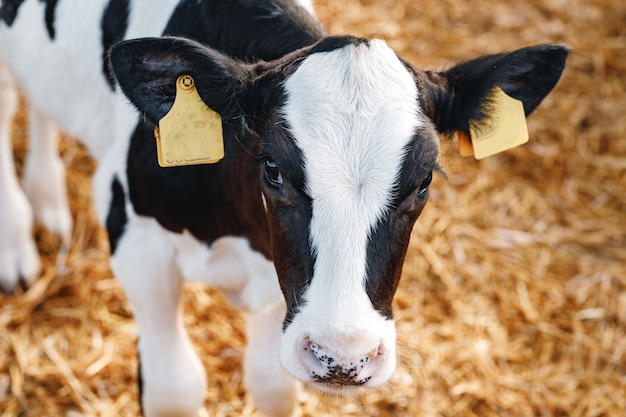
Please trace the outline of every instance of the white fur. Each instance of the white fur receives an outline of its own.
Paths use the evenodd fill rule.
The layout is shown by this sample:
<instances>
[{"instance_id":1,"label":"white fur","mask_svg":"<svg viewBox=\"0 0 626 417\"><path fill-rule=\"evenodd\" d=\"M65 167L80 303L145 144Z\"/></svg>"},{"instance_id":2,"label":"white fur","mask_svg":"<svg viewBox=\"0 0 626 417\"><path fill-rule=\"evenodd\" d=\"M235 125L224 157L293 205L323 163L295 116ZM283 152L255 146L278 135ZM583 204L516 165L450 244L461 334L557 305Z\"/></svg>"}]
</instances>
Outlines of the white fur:
<instances>
[{"instance_id":1,"label":"white fur","mask_svg":"<svg viewBox=\"0 0 626 417\"><path fill-rule=\"evenodd\" d=\"M57 6L54 26L56 30L55 40L51 42L44 23L45 3L37 0L26 0L21 6L11 28L0 24L0 57L16 78L18 86L28 99L29 105L38 109L64 131L83 140L94 156L99 159L106 150L111 140L111 127L113 122L110 110L114 105L114 96L102 73L102 47L100 27L100 20L107 1L97 0L86 2L60 1ZM45 62L45 69L40 65Z\"/></svg>"},{"instance_id":2,"label":"white fur","mask_svg":"<svg viewBox=\"0 0 626 417\"><path fill-rule=\"evenodd\" d=\"M282 362L293 375L304 381L311 380L310 365L302 357L301 343L307 338L341 361L349 362L360 359L380 346L383 356L368 385L374 386L386 381L395 368L395 328L393 322L380 315L373 307L365 290L367 241L372 229L388 208L400 170L405 147L413 137L422 117L417 98L417 89L412 77L393 52L384 42L375 40L369 44L351 45L330 52L315 54L307 58L285 84L288 98L282 112L304 157L307 191L312 199L311 244L317 256L312 281L303 298L303 305L284 335L282 346Z\"/></svg>"},{"instance_id":3,"label":"white fur","mask_svg":"<svg viewBox=\"0 0 626 417\"><path fill-rule=\"evenodd\" d=\"M57 130L53 124L33 106L29 107L29 132L30 146L24 174L24 189L32 206L35 218L51 231L61 236L65 245L69 246L71 238L72 220L68 203L65 176L65 167L57 151Z\"/></svg>"}]
</instances>

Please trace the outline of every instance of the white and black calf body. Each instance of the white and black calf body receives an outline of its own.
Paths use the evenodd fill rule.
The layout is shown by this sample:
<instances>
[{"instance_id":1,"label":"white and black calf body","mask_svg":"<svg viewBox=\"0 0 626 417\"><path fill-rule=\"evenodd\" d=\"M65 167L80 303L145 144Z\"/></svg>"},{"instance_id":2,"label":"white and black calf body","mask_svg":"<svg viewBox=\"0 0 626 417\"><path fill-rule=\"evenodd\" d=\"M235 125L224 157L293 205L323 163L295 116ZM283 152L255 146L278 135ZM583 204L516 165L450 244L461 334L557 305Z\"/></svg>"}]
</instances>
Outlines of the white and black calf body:
<instances>
[{"instance_id":1,"label":"white and black calf body","mask_svg":"<svg viewBox=\"0 0 626 417\"><path fill-rule=\"evenodd\" d=\"M432 172L437 170L438 135L468 134L470 121L480 122L488 110L490 92L496 85L523 102L528 115L557 83L568 51L559 46L540 46L470 61L443 72L421 72L399 58L385 42L348 37L327 37L311 15L310 5L279 1L166 1L156 8L147 1L72 1L5 0L0 11L0 56L37 112L61 128L83 139L100 161L95 183L96 203L111 244L113 268L133 306L138 327L143 411L147 416L194 415L202 403L206 385L204 372L181 322L180 293L184 280L200 281L223 289L248 315L248 345L245 364L247 386L257 406L269 415L290 416L296 403L296 379L316 389L335 392L358 386L384 385L395 368L395 330L391 308L413 224L426 203ZM193 76L202 100L222 116L226 157L217 164L171 168L157 166L153 128L172 106L177 78L184 73ZM15 255L0 259L0 280L8 290L21 276L30 280L38 267L28 264L34 257L27 220L1 243ZM0 193L19 197L16 181L3 171ZM0 226L5 227L26 203L22 195L20 207L0 214ZM108 65L103 62L113 42L131 38L112 47ZM45 204L63 212L56 199ZM34 80L45 66L50 72ZM183 35L193 40L159 35Z\"/></svg>"}]
</instances>

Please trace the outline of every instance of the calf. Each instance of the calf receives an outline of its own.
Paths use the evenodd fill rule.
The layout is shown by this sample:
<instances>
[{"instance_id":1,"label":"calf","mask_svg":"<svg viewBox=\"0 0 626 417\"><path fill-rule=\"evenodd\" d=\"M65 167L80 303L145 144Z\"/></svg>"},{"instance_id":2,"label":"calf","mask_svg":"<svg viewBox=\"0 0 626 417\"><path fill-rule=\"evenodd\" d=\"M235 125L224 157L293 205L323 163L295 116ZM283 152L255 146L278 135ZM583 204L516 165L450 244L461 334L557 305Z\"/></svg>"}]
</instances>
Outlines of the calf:
<instances>
[{"instance_id":1,"label":"calf","mask_svg":"<svg viewBox=\"0 0 626 417\"><path fill-rule=\"evenodd\" d=\"M3 0L0 10L1 106L0 169L0 229L0 283L9 291L22 278L28 285L38 274L37 254L29 234L33 216L12 172L8 123L17 102L12 82L21 88L30 103L33 157L24 178L36 218L67 237L71 228L62 182L63 171L51 145L54 125L83 140L100 164L94 181L96 208L109 235L112 267L133 307L138 329L142 410L146 416L193 416L204 401L206 376L182 323L180 297L183 281L200 281L223 289L248 315L245 383L258 408L272 416L288 416L295 410L298 380L315 389L332 393L384 384L394 371L396 360L392 300L398 284L412 226L425 205L433 172L437 170L438 136L469 135L471 124L479 124L492 112L491 92L497 87L522 102L526 114L532 112L559 79L568 51L561 46L545 45L479 58L440 72L418 70L397 56L385 42L345 36L327 36L314 18L310 5L284 0L163 0L157 9L148 0L57 0ZM161 168L156 161L155 128L174 104L180 75L189 75L202 101L221 116L225 158L214 164Z\"/></svg>"}]
</instances>

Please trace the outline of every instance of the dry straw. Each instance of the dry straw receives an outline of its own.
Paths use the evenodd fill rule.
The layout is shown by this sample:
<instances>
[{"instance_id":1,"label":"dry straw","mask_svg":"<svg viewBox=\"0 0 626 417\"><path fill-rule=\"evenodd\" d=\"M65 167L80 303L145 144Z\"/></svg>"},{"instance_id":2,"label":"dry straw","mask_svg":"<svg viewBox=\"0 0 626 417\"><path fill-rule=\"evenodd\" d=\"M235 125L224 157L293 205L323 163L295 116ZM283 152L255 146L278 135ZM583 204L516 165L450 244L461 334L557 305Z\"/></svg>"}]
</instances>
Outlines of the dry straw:
<instances>
[{"instance_id":1,"label":"dry straw","mask_svg":"<svg viewBox=\"0 0 626 417\"><path fill-rule=\"evenodd\" d=\"M625 416L626 412L626 10L622 0L530 0L525 2L436 0L347 0L340 2L317 2L319 16L331 33L348 33L385 38L410 62L423 67L443 68L458 60L542 42L565 42L574 49L562 82L529 120L530 144L480 162L458 157L454 143L444 144L440 159L450 179L435 178L430 202L414 230L396 303L401 365L388 387L353 398L329 398L308 392L302 396L302 416ZM138 416L136 380L136 333L131 310L108 266L106 237L98 227L90 203L89 176L96 167L73 140L61 140L61 154L69 167L68 180L75 227L71 249L59 252L60 240L38 227L36 233L45 268L43 276L28 292L0 297L0 416ZM258 416L242 388L241 360L245 345L242 319L217 292L190 285L185 292L186 323L202 356L210 382L203 416ZM21 168L26 148L24 112L16 119L14 137L16 160Z\"/></svg>"}]
</instances>

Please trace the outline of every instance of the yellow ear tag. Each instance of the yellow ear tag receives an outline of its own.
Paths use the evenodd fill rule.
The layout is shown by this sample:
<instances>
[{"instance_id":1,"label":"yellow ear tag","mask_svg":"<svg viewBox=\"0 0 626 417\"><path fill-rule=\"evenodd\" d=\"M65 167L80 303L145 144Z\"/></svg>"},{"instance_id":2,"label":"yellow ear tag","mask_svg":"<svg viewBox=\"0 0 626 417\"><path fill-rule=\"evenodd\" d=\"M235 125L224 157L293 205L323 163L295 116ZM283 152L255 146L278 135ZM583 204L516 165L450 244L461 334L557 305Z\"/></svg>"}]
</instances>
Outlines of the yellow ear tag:
<instances>
[{"instance_id":1,"label":"yellow ear tag","mask_svg":"<svg viewBox=\"0 0 626 417\"><path fill-rule=\"evenodd\" d=\"M470 133L475 159L481 159L502 152L528 142L529 137L526 122L525 114L522 102L509 96L499 87L495 87L490 97L491 105L490 103L491 113L487 117L478 124L470 122Z\"/></svg>"},{"instance_id":2,"label":"yellow ear tag","mask_svg":"<svg viewBox=\"0 0 626 417\"><path fill-rule=\"evenodd\" d=\"M155 135L157 142L157 150L158 162L161 167L168 167L216 163L224 157L224 150L222 126L220 115L211 109L204 103L199 95L193 78L188 75L183 75L178 78L176 85L176 96L171 109L159 122L155 129Z\"/></svg>"}]
</instances>

